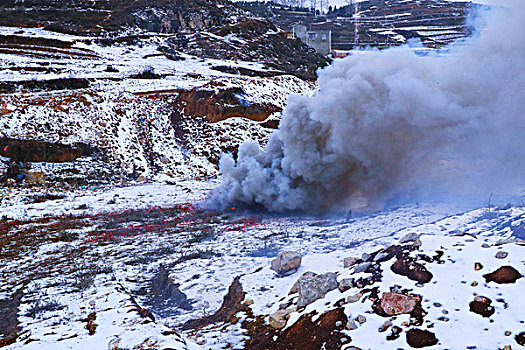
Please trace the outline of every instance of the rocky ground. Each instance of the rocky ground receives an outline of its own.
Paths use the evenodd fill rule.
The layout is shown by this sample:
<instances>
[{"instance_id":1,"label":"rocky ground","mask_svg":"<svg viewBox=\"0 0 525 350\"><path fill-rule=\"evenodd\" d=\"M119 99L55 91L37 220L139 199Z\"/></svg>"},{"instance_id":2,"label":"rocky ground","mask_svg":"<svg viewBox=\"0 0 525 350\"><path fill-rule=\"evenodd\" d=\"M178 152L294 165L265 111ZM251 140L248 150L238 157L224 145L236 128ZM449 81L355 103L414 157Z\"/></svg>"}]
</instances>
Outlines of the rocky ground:
<instances>
[{"instance_id":1,"label":"rocky ground","mask_svg":"<svg viewBox=\"0 0 525 350\"><path fill-rule=\"evenodd\" d=\"M503 206L466 211L435 204L409 206L351 218L292 216L278 217L231 208L225 212L206 210L205 194L218 184L211 182L184 182L177 185L146 184L96 192L89 196L73 196L43 203L21 204L4 207L1 228L0 302L2 311L1 344L11 348L77 348L102 346L114 349L210 349L233 348L244 349L394 349L426 346L442 349L477 349L518 348L523 342L522 291L524 222L525 212L522 206ZM276 262L279 253L291 251Z\"/></svg>"}]
</instances>

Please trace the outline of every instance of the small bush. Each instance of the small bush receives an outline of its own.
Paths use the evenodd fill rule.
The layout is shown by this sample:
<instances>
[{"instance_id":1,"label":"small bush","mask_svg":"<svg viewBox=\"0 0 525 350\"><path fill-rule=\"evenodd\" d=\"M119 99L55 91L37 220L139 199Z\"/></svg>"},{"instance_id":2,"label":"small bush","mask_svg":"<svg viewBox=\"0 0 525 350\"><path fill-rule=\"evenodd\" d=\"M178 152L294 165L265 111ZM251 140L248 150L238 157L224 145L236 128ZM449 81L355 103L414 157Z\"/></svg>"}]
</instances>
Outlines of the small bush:
<instances>
[{"instance_id":1,"label":"small bush","mask_svg":"<svg viewBox=\"0 0 525 350\"><path fill-rule=\"evenodd\" d=\"M54 299L50 298L45 299L39 298L32 302L30 306L25 315L25 316L29 317L34 318L42 313L46 312L50 312L60 310L64 308L64 305L61 304Z\"/></svg>"}]
</instances>

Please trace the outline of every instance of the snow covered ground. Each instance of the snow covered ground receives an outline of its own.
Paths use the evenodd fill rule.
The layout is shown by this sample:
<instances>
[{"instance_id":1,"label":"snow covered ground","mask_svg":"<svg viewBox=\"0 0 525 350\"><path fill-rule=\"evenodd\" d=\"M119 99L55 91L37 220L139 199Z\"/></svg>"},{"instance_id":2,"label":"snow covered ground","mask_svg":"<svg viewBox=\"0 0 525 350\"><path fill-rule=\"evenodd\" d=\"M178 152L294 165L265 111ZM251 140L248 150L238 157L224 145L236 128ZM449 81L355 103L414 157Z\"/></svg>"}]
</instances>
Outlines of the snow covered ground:
<instances>
[{"instance_id":1,"label":"snow covered ground","mask_svg":"<svg viewBox=\"0 0 525 350\"><path fill-rule=\"evenodd\" d=\"M523 274L523 240L525 236L525 208L521 206L503 206L466 211L439 204L417 204L349 218L300 216L294 215L275 216L232 208L224 213L206 210L206 193L217 186L217 182L182 181L174 185L155 183L102 190L38 204L15 204L2 206L2 245L0 265L0 306L8 300L15 301L19 325L18 340L7 349L39 349L126 348L149 349L153 348L198 349L244 348L244 342L252 336L241 324L254 320L241 312L233 324L218 323L200 329L181 332L184 322L215 313L233 279L238 276L251 310L255 316L271 315L278 311L281 304L295 301L296 295L287 296L289 289L304 272L337 272L339 282L344 278L365 278L371 274L343 268L343 259L387 248L409 233L421 234L419 249L409 254L415 257L422 254L433 256L437 250L443 251L442 262L425 263L434 276L429 284L421 284L390 272L392 259L381 261L382 281L372 285L380 294L397 284L423 297L422 306L427 314L421 328L433 331L440 342L431 348L463 349L474 345L478 349L494 349L509 344L515 347L514 336L523 331L522 298L523 278L508 286L484 282L481 276L503 265L511 265ZM368 320L354 329L340 331L343 338L353 340L344 346L357 346L363 349L394 349L406 347L405 335L390 341L376 329L389 319L371 312L372 299L364 297L363 302L344 304L344 311L350 321L361 314ZM359 292L364 288L353 287L342 293L336 289L304 309L292 313L282 334L304 315L314 310L320 314L334 309L336 301ZM270 268L270 262L282 250L298 251L304 258L297 272L286 277L278 277ZM489 319L468 311L468 305L474 294L490 298L496 311ZM405 330L411 327L409 314L393 317L393 325ZM159 277L163 268L167 271L171 284ZM508 253L502 260L494 257L499 251ZM473 269L477 261L484 266L479 272Z\"/></svg>"}]
</instances>

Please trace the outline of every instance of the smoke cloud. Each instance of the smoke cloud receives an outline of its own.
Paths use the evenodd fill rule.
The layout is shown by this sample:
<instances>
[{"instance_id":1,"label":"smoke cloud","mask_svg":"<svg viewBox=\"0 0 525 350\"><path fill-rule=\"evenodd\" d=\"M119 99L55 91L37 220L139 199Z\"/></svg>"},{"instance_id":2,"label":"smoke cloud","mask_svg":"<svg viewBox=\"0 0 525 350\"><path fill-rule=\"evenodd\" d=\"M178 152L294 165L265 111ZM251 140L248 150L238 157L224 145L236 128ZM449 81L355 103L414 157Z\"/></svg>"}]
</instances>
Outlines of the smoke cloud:
<instances>
[{"instance_id":1,"label":"smoke cloud","mask_svg":"<svg viewBox=\"0 0 525 350\"><path fill-rule=\"evenodd\" d=\"M452 46L447 53L418 56L408 46L350 56L319 72L319 92L312 97L291 96L279 127L263 150L255 142L243 144L239 150L237 162L230 156L223 156L219 168L224 176L224 184L211 195L211 203L219 206L242 205L249 207L263 207L271 211L338 212L360 207L379 208L396 198L411 200L440 196L459 201L473 196L485 200L491 192L501 193L525 188L525 34L525 1L518 0L512 8L492 10L475 36Z\"/></svg>"}]
</instances>

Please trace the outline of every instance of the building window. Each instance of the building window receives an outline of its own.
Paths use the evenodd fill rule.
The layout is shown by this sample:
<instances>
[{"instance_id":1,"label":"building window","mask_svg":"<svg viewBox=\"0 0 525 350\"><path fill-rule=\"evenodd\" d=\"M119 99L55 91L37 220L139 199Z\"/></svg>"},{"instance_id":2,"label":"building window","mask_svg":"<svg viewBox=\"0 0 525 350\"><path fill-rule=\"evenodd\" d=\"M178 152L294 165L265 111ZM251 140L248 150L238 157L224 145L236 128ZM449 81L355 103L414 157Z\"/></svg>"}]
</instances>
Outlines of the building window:
<instances>
[{"instance_id":1,"label":"building window","mask_svg":"<svg viewBox=\"0 0 525 350\"><path fill-rule=\"evenodd\" d=\"M327 39L327 35L326 34L322 34L321 36L321 40L324 41L328 40Z\"/></svg>"},{"instance_id":2,"label":"building window","mask_svg":"<svg viewBox=\"0 0 525 350\"><path fill-rule=\"evenodd\" d=\"M309 40L315 40L317 37L317 33L308 33L308 36Z\"/></svg>"}]
</instances>

